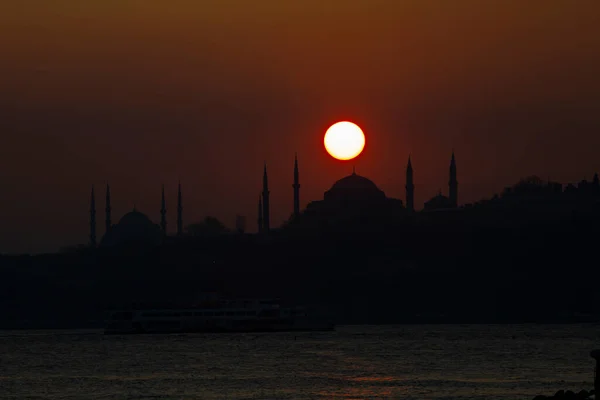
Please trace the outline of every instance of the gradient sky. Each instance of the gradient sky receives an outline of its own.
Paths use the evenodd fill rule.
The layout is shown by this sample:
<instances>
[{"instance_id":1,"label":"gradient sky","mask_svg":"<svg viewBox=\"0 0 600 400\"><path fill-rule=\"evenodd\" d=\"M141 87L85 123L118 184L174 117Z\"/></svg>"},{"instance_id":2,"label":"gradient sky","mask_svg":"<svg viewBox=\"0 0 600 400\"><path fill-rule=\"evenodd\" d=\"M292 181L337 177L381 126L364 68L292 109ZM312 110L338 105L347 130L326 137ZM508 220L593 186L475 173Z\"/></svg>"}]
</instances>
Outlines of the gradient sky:
<instances>
[{"instance_id":1,"label":"gradient sky","mask_svg":"<svg viewBox=\"0 0 600 400\"><path fill-rule=\"evenodd\" d=\"M522 177L533 174L567 183L591 177L600 167L600 3L596 0L535 1L513 0L202 0L179 1L127 0L13 0L0 4L0 252L41 252L88 241L88 203L91 184L97 187L99 237L103 234L104 184L111 182L114 222L135 206L158 222L161 184L166 184L169 230L175 230L176 181L182 179L186 224L212 214L232 228L236 214L246 215L249 230L255 230L256 210L264 160L268 163L271 191L272 223L279 224L292 213L292 157L299 152L302 206L321 197L334 181L350 173L354 164L358 173L372 179L387 195L404 199L405 166L408 155L412 154L418 207L440 189L447 193L449 156L453 147L457 155L460 203L486 198ZM327 156L321 143L327 126L341 118L357 122L368 136L365 151L355 163L344 163Z\"/></svg>"}]
</instances>

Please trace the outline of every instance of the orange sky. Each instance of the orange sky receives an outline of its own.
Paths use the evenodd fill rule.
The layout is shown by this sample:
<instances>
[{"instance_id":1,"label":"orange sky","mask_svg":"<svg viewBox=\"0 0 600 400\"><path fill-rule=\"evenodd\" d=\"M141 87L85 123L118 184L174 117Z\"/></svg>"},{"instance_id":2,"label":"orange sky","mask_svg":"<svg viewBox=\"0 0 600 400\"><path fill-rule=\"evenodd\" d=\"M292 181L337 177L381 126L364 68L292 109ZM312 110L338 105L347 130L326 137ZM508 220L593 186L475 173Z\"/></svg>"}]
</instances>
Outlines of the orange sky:
<instances>
[{"instance_id":1,"label":"orange sky","mask_svg":"<svg viewBox=\"0 0 600 400\"><path fill-rule=\"evenodd\" d=\"M351 171L353 165L328 158L322 147L322 136L330 123L347 118L360 124L368 138L364 154L355 162L358 173L372 178L388 195L404 199L404 168L409 152L413 157L418 205L441 189L446 192L449 155L453 147L457 154L460 202L470 202L490 195L526 175L535 174L564 182L589 178L600 166L600 5L597 1L361 0L295 1L263 0L197 1L19 0L0 5L0 188L0 252L56 250L59 246L87 242L89 185L112 183L115 221L135 205L158 221L161 183L166 183L169 205L169 229L175 229L175 196L177 179L183 180L186 223L212 214L232 227L236 212L247 216L249 229L254 230L263 159L269 164L273 221L278 224L291 213L293 153L298 152L302 185L301 204L320 197L333 182ZM99 226L103 227L103 199L99 196Z\"/></svg>"}]
</instances>

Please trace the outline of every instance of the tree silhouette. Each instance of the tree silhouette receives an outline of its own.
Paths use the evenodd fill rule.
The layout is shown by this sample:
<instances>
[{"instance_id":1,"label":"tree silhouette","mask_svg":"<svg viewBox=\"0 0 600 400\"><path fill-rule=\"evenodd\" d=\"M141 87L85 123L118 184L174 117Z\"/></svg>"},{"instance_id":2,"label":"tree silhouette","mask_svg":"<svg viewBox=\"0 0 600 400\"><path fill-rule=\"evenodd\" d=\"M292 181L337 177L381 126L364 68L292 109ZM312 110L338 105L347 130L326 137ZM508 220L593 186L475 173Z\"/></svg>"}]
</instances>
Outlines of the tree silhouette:
<instances>
[{"instance_id":1,"label":"tree silhouette","mask_svg":"<svg viewBox=\"0 0 600 400\"><path fill-rule=\"evenodd\" d=\"M207 216L203 221L191 224L186 227L187 234L194 237L212 237L221 235L229 233L230 231L223 223L216 218L211 216Z\"/></svg>"}]
</instances>

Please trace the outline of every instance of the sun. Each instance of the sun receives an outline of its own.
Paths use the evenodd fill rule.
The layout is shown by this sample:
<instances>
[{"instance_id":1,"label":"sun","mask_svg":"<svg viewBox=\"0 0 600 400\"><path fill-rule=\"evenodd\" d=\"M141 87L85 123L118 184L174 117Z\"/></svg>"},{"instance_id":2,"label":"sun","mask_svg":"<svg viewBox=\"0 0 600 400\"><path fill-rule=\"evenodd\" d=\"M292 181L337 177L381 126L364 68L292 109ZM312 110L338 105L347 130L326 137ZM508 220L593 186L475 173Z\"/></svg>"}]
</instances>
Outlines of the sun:
<instances>
[{"instance_id":1,"label":"sun","mask_svg":"<svg viewBox=\"0 0 600 400\"><path fill-rule=\"evenodd\" d=\"M324 138L324 145L328 153L333 157L339 160L349 160L355 158L363 151L365 144L365 136L360 127L353 123L348 121L342 121L334 124L326 131Z\"/></svg>"}]
</instances>

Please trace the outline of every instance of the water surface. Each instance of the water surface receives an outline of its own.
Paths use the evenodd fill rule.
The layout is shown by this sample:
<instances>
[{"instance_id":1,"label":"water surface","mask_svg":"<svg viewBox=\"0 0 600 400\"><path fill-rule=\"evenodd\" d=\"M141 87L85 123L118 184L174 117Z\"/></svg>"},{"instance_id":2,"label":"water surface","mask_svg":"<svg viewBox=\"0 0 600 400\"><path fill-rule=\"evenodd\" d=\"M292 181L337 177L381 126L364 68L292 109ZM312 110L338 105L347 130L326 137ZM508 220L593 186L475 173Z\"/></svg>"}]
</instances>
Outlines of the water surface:
<instances>
[{"instance_id":1,"label":"water surface","mask_svg":"<svg viewBox=\"0 0 600 400\"><path fill-rule=\"evenodd\" d=\"M589 351L600 346L600 329L593 325L423 325L419 326L339 326L336 332L314 333L240 334L219 335L212 334L103 336L99 331L0 331L0 399L352 399L385 398L418 399L530 399L539 394L550 395L560 389L571 390L592 389L594 361L589 356Z\"/></svg>"}]
</instances>

